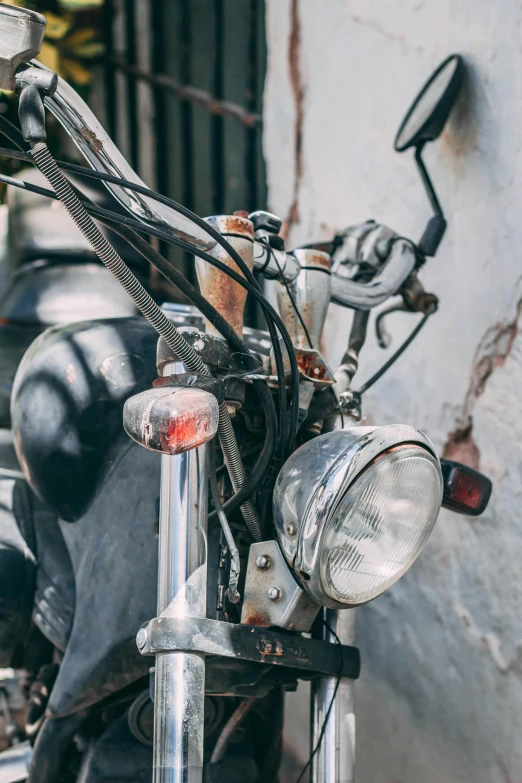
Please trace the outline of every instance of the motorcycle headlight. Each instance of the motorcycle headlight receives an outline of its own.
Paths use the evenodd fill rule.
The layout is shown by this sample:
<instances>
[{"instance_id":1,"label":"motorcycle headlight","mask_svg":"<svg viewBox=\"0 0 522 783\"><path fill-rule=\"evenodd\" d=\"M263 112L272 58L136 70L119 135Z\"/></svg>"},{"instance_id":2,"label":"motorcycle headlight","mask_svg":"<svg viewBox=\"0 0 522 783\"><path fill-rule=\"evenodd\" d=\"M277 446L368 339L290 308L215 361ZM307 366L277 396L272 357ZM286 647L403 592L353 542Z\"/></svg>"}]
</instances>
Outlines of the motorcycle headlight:
<instances>
[{"instance_id":1,"label":"motorcycle headlight","mask_svg":"<svg viewBox=\"0 0 522 783\"><path fill-rule=\"evenodd\" d=\"M443 487L440 465L430 441L423 433L406 425L392 425L384 427L358 428L328 433L309 441L290 457L279 474L274 495L274 517L282 550L299 577L305 590L321 605L336 608L359 605L374 599L398 580L413 564L431 533L441 506Z\"/></svg>"}]
</instances>

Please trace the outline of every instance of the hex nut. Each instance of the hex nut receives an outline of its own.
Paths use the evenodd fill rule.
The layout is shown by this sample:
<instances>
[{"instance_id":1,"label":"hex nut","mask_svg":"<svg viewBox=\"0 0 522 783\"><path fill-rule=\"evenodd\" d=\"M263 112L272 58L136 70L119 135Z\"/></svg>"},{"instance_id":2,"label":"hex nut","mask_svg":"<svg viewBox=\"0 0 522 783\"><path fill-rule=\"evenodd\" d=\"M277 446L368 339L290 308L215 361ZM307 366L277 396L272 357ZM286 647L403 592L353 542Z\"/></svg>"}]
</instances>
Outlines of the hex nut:
<instances>
[{"instance_id":1,"label":"hex nut","mask_svg":"<svg viewBox=\"0 0 522 783\"><path fill-rule=\"evenodd\" d=\"M265 570L269 569L271 564L271 560L270 556L262 554L258 556L255 561L257 568L261 570Z\"/></svg>"},{"instance_id":2,"label":"hex nut","mask_svg":"<svg viewBox=\"0 0 522 783\"><path fill-rule=\"evenodd\" d=\"M283 594L281 588L273 586L268 589L267 594L268 598L272 601L277 602L281 600Z\"/></svg>"},{"instance_id":3,"label":"hex nut","mask_svg":"<svg viewBox=\"0 0 522 783\"><path fill-rule=\"evenodd\" d=\"M138 649L141 650L144 648L147 642L147 633L145 629L141 628L138 632L136 637L136 641Z\"/></svg>"}]
</instances>

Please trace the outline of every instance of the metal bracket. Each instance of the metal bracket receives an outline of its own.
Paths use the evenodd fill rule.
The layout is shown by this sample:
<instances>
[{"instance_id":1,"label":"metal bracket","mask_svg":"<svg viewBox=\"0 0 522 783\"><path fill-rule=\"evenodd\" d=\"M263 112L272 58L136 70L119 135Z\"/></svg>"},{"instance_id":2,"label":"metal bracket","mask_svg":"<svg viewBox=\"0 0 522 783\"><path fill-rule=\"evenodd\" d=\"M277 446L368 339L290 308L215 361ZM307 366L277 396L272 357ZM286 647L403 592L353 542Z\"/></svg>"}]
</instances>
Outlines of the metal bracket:
<instances>
[{"instance_id":1,"label":"metal bracket","mask_svg":"<svg viewBox=\"0 0 522 783\"><path fill-rule=\"evenodd\" d=\"M342 645L342 653L339 645L282 632L251 626L221 622L205 618L161 616L153 619L137 633L137 646L142 655L154 655L167 652L188 652L211 656L231 658L263 664L270 664L297 669L303 672L335 677L339 676L357 679L360 673L360 654L358 648Z\"/></svg>"},{"instance_id":2,"label":"metal bracket","mask_svg":"<svg viewBox=\"0 0 522 783\"><path fill-rule=\"evenodd\" d=\"M255 626L271 627L276 626L287 630L307 632L311 629L320 607L302 588L293 576L276 540L252 544L250 548L246 576L241 617L241 623Z\"/></svg>"}]
</instances>

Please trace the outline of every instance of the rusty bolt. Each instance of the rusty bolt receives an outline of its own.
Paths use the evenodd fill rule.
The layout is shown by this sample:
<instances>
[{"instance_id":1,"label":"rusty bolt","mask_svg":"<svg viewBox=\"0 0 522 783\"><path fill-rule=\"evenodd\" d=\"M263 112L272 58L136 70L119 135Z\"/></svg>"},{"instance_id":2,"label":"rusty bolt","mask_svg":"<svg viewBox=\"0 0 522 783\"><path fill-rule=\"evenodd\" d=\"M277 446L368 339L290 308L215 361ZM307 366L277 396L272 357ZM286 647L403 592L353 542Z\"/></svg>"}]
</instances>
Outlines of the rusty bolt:
<instances>
[{"instance_id":1,"label":"rusty bolt","mask_svg":"<svg viewBox=\"0 0 522 783\"><path fill-rule=\"evenodd\" d=\"M295 523L296 522L289 522L286 527L286 532L291 536L295 536L297 532L297 527Z\"/></svg>"},{"instance_id":2,"label":"rusty bolt","mask_svg":"<svg viewBox=\"0 0 522 783\"><path fill-rule=\"evenodd\" d=\"M283 594L281 588L273 586L268 589L267 594L268 598L273 602L277 602L281 600Z\"/></svg>"},{"instance_id":3,"label":"rusty bolt","mask_svg":"<svg viewBox=\"0 0 522 783\"><path fill-rule=\"evenodd\" d=\"M147 634L146 629L142 628L137 632L136 642L139 650L141 650L145 647L147 640Z\"/></svg>"},{"instance_id":4,"label":"rusty bolt","mask_svg":"<svg viewBox=\"0 0 522 783\"><path fill-rule=\"evenodd\" d=\"M271 558L267 555L259 555L256 559L256 565L258 569L262 570L266 570L270 568L271 562Z\"/></svg>"}]
</instances>

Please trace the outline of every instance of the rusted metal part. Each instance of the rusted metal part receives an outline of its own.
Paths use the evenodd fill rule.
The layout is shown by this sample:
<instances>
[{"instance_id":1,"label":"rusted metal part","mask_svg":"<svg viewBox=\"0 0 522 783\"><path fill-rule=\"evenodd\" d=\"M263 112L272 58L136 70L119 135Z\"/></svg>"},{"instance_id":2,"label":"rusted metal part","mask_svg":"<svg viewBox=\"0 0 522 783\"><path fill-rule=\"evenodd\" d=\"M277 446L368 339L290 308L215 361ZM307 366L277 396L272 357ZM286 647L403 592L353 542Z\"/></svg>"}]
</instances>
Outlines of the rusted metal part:
<instances>
[{"instance_id":1,"label":"rusted metal part","mask_svg":"<svg viewBox=\"0 0 522 783\"><path fill-rule=\"evenodd\" d=\"M85 127L80 129L80 135L88 142L92 149L96 152L100 152L103 148L103 143L96 135L91 129Z\"/></svg>"},{"instance_id":2,"label":"rusted metal part","mask_svg":"<svg viewBox=\"0 0 522 783\"><path fill-rule=\"evenodd\" d=\"M250 625L265 627L277 627L305 632L310 630L319 610L319 605L308 596L293 577L276 540L253 544L250 549L247 569L241 618L241 622ZM276 600L270 594L270 590L278 591Z\"/></svg>"},{"instance_id":3,"label":"rusted metal part","mask_svg":"<svg viewBox=\"0 0 522 783\"><path fill-rule=\"evenodd\" d=\"M306 349L317 348L324 326L331 295L331 277L330 273L331 259L329 255L318 250L301 248L293 251L292 255L296 258L300 269L299 273L291 283L278 283L277 288L277 301L280 314L291 337L294 346L298 349Z\"/></svg>"},{"instance_id":4,"label":"rusted metal part","mask_svg":"<svg viewBox=\"0 0 522 783\"><path fill-rule=\"evenodd\" d=\"M302 268L315 268L327 270L329 272L331 269L332 261L330 255L325 251L315 248L299 248L293 252L300 262Z\"/></svg>"},{"instance_id":5,"label":"rusted metal part","mask_svg":"<svg viewBox=\"0 0 522 783\"><path fill-rule=\"evenodd\" d=\"M421 312L424 314L432 314L438 309L438 299L436 295L431 293L426 292L419 279L416 270L408 278L405 282L401 290L405 303L408 308L416 312Z\"/></svg>"},{"instance_id":6,"label":"rusted metal part","mask_svg":"<svg viewBox=\"0 0 522 783\"><path fill-rule=\"evenodd\" d=\"M164 74L156 74L146 71L119 58L110 58L109 62L117 69L129 74L140 80L174 93L181 99L204 107L209 113L235 119L247 127L259 127L262 123L262 114L248 111L241 106L232 102L216 99L211 93L190 85L183 85L171 77Z\"/></svg>"},{"instance_id":7,"label":"rusted metal part","mask_svg":"<svg viewBox=\"0 0 522 783\"><path fill-rule=\"evenodd\" d=\"M316 390L322 389L335 383L336 381L334 373L322 356L320 352L314 349L302 349L296 348L295 353L298 366L300 379L312 382ZM287 357L285 354L284 361L285 376L290 377L290 365ZM270 358L271 366L270 364L271 371L275 376L275 365L273 351Z\"/></svg>"},{"instance_id":8,"label":"rusted metal part","mask_svg":"<svg viewBox=\"0 0 522 783\"><path fill-rule=\"evenodd\" d=\"M331 369L318 351L309 349L296 349L296 354L297 362L301 376L306 379L312 381L317 386L330 385L335 383L335 377Z\"/></svg>"},{"instance_id":9,"label":"rusted metal part","mask_svg":"<svg viewBox=\"0 0 522 783\"><path fill-rule=\"evenodd\" d=\"M348 677L356 680L360 673L360 653L357 647L343 645L341 650L339 645L305 637L287 632L240 624L235 624L197 617L181 617L161 616L152 620L139 631L137 639L138 648L142 655L155 655L168 652L185 652L287 667L311 674Z\"/></svg>"},{"instance_id":10,"label":"rusted metal part","mask_svg":"<svg viewBox=\"0 0 522 783\"><path fill-rule=\"evenodd\" d=\"M237 211L231 215L222 215L210 216L206 218L207 222L224 236L236 236L244 238L249 238L252 242L254 238L254 224L248 219L248 215L238 214L243 211Z\"/></svg>"},{"instance_id":11,"label":"rusted metal part","mask_svg":"<svg viewBox=\"0 0 522 783\"><path fill-rule=\"evenodd\" d=\"M247 291L224 273L200 258L196 258L196 269L201 293L230 324L236 333L241 337L243 332L243 316L247 295ZM227 237L227 239L252 271L254 265L253 250L254 228L252 222L246 218L235 215L221 215L207 218L207 221L223 235ZM208 252L234 271L242 274L236 264L225 250L220 245L216 245ZM219 337L219 334L208 321L206 325L206 332Z\"/></svg>"}]
</instances>

